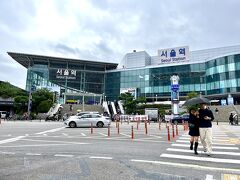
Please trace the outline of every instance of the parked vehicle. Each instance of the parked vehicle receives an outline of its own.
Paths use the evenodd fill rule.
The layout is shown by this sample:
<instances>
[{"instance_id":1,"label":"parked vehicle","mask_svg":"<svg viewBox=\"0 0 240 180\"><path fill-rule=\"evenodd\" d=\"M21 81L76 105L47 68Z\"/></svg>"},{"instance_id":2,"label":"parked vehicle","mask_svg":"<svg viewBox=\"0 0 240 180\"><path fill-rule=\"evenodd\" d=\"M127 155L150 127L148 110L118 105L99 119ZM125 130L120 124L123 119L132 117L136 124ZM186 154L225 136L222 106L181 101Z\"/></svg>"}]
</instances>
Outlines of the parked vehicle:
<instances>
[{"instance_id":1,"label":"parked vehicle","mask_svg":"<svg viewBox=\"0 0 240 180\"><path fill-rule=\"evenodd\" d=\"M158 108L145 108L145 115L148 115L148 120L151 121L156 121L154 122L158 121Z\"/></svg>"},{"instance_id":2,"label":"parked vehicle","mask_svg":"<svg viewBox=\"0 0 240 180\"><path fill-rule=\"evenodd\" d=\"M5 119L7 114L7 112L5 111L0 111L0 117L1 119Z\"/></svg>"},{"instance_id":3,"label":"parked vehicle","mask_svg":"<svg viewBox=\"0 0 240 180\"><path fill-rule=\"evenodd\" d=\"M91 124L94 127L100 127L98 128L106 127L111 124L111 119L108 117L97 114L92 113L90 114L84 114L80 116L77 115L71 116L65 121L64 120L64 124L72 128L79 127L91 127Z\"/></svg>"},{"instance_id":4,"label":"parked vehicle","mask_svg":"<svg viewBox=\"0 0 240 180\"><path fill-rule=\"evenodd\" d=\"M189 115L185 114L183 115L176 115L172 117L171 121L172 123L177 124L182 123L184 121L189 121Z\"/></svg>"}]
</instances>

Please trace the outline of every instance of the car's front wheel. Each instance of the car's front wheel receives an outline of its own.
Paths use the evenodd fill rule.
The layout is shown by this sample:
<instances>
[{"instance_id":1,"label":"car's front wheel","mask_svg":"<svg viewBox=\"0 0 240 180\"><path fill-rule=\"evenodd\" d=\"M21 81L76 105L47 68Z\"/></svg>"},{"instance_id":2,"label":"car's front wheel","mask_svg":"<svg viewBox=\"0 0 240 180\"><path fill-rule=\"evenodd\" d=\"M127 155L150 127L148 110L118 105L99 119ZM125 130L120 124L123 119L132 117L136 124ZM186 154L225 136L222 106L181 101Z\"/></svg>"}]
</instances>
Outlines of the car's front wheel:
<instances>
[{"instance_id":1,"label":"car's front wheel","mask_svg":"<svg viewBox=\"0 0 240 180\"><path fill-rule=\"evenodd\" d=\"M69 123L69 127L71 128L75 128L76 127L76 123L72 121L72 122Z\"/></svg>"},{"instance_id":2,"label":"car's front wheel","mask_svg":"<svg viewBox=\"0 0 240 180\"><path fill-rule=\"evenodd\" d=\"M98 128L102 128L104 126L103 122L98 122L97 125Z\"/></svg>"}]
</instances>

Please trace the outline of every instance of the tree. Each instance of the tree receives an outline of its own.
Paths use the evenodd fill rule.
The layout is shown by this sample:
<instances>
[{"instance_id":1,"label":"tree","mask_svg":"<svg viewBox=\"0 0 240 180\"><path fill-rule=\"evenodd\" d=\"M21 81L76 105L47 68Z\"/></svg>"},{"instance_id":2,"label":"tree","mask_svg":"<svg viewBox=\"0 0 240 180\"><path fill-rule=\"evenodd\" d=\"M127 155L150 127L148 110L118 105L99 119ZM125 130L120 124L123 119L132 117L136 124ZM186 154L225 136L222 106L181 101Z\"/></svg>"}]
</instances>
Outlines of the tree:
<instances>
[{"instance_id":1,"label":"tree","mask_svg":"<svg viewBox=\"0 0 240 180\"><path fill-rule=\"evenodd\" d=\"M11 98L13 98L17 96L27 96L27 92L26 91L12 85L8 82L4 82L0 81L0 97L5 98L13 97Z\"/></svg>"},{"instance_id":2,"label":"tree","mask_svg":"<svg viewBox=\"0 0 240 180\"><path fill-rule=\"evenodd\" d=\"M140 97L142 98L134 99L134 96L130 93L122 93L120 97L118 98L123 101L123 107L125 111L126 114L136 114L138 111L139 113L138 109L137 104L142 103L146 103L146 98Z\"/></svg>"},{"instance_id":3,"label":"tree","mask_svg":"<svg viewBox=\"0 0 240 180\"><path fill-rule=\"evenodd\" d=\"M198 96L198 93L196 92L191 92L187 94L187 100L190 99L191 99ZM188 112L192 109L198 109L199 107L199 105L197 104L195 105L188 106L186 107L188 111Z\"/></svg>"},{"instance_id":4,"label":"tree","mask_svg":"<svg viewBox=\"0 0 240 180\"><path fill-rule=\"evenodd\" d=\"M46 100L45 100L41 102L40 103L37 108L38 112L41 113L45 113L46 112L51 108L52 104L52 100L48 100L50 99Z\"/></svg>"},{"instance_id":5,"label":"tree","mask_svg":"<svg viewBox=\"0 0 240 180\"><path fill-rule=\"evenodd\" d=\"M47 112L53 104L53 98L54 94L47 89L45 87L44 89L40 89L35 92L32 93L32 112L33 112L37 113L41 111L42 112ZM40 111L39 111L38 107L41 107ZM45 103L48 102L48 104ZM44 106L46 107L43 107Z\"/></svg>"},{"instance_id":6,"label":"tree","mask_svg":"<svg viewBox=\"0 0 240 180\"><path fill-rule=\"evenodd\" d=\"M22 114L27 111L28 100L28 96L16 96L14 99L14 106L16 114Z\"/></svg>"}]
</instances>

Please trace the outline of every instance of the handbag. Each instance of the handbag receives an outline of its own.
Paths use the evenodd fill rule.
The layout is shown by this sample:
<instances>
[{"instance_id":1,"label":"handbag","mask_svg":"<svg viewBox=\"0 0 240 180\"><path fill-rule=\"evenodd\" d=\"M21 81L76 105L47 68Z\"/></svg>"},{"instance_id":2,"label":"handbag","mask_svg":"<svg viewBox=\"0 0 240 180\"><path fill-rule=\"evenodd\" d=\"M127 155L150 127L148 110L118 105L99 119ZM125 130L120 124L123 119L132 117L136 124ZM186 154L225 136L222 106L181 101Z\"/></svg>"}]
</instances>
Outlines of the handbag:
<instances>
[{"instance_id":1,"label":"handbag","mask_svg":"<svg viewBox=\"0 0 240 180\"><path fill-rule=\"evenodd\" d=\"M194 124L190 123L189 122L189 126L190 128L194 128L196 126Z\"/></svg>"}]
</instances>

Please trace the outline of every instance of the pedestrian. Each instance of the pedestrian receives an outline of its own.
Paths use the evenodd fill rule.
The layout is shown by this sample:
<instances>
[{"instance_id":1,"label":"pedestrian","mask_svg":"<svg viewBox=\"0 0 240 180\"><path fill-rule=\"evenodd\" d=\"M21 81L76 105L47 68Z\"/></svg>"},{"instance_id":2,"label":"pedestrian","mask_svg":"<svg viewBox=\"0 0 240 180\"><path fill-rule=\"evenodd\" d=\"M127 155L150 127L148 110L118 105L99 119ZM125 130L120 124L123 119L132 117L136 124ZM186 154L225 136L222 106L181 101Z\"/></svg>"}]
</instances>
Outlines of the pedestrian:
<instances>
[{"instance_id":1,"label":"pedestrian","mask_svg":"<svg viewBox=\"0 0 240 180\"><path fill-rule=\"evenodd\" d=\"M189 118L189 127L190 143L190 150L193 150L193 144L194 146L194 152L197 156L198 154L197 150L198 146L198 140L200 135L199 130L199 122L200 124L199 120L198 111L194 110L196 109L191 109L189 115L190 113Z\"/></svg>"},{"instance_id":2,"label":"pedestrian","mask_svg":"<svg viewBox=\"0 0 240 180\"><path fill-rule=\"evenodd\" d=\"M204 149L204 152L206 152L208 156L211 156L212 150L212 122L214 119L214 118L213 114L211 110L207 108L206 104L201 104L200 107L199 112L200 126L199 124L200 139Z\"/></svg>"},{"instance_id":3,"label":"pedestrian","mask_svg":"<svg viewBox=\"0 0 240 180\"><path fill-rule=\"evenodd\" d=\"M69 105L69 110L72 111L73 109L72 104Z\"/></svg>"},{"instance_id":4,"label":"pedestrian","mask_svg":"<svg viewBox=\"0 0 240 180\"><path fill-rule=\"evenodd\" d=\"M216 115L217 114L218 114L219 111L217 107L215 110Z\"/></svg>"},{"instance_id":5,"label":"pedestrian","mask_svg":"<svg viewBox=\"0 0 240 180\"><path fill-rule=\"evenodd\" d=\"M234 121L233 113L231 113L229 117L229 124L233 125L233 119Z\"/></svg>"}]
</instances>

